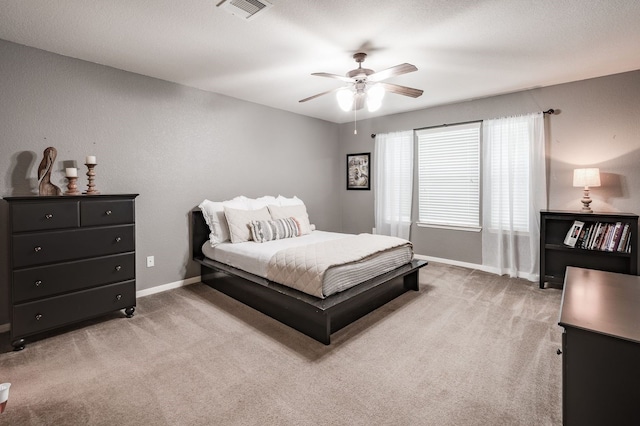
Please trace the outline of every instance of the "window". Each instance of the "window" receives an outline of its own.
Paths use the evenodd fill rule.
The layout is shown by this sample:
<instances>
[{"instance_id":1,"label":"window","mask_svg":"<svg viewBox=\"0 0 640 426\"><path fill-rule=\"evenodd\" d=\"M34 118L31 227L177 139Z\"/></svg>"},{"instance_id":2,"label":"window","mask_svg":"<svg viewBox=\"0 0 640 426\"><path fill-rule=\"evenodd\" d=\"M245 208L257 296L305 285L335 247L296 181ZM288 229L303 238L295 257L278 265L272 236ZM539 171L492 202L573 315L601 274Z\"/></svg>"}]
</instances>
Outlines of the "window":
<instances>
[{"instance_id":1,"label":"window","mask_svg":"<svg viewBox=\"0 0 640 426\"><path fill-rule=\"evenodd\" d=\"M472 228L476 230L480 229L480 122L421 130L417 131L418 143L419 224L460 228Z\"/></svg>"}]
</instances>

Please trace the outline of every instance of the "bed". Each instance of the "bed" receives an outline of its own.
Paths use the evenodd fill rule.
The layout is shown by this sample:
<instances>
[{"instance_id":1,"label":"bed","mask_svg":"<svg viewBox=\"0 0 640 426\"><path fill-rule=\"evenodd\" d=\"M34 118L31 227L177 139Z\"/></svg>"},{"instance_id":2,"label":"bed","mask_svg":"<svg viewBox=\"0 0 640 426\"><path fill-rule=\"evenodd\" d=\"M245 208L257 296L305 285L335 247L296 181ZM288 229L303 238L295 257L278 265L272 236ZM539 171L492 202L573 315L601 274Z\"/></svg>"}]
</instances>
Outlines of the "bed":
<instances>
[{"instance_id":1,"label":"bed","mask_svg":"<svg viewBox=\"0 0 640 426\"><path fill-rule=\"evenodd\" d=\"M409 290L418 291L418 271L428 262L414 259L392 270L358 283L352 287L321 298L278 283L253 273L207 257L202 248L209 239L210 229L201 211L193 210L192 215L192 258L201 265L201 278L203 283L299 331L326 345L330 345L330 335Z\"/></svg>"}]
</instances>

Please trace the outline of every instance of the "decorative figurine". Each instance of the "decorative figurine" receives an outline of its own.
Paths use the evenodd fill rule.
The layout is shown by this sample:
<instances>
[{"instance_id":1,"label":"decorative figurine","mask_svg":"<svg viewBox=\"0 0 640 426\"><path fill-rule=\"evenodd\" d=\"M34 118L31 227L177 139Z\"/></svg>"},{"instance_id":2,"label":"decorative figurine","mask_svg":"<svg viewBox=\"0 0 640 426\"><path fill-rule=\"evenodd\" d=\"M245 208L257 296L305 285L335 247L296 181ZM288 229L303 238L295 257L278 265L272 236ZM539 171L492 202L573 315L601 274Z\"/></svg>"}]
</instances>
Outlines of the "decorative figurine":
<instances>
[{"instance_id":1,"label":"decorative figurine","mask_svg":"<svg viewBox=\"0 0 640 426\"><path fill-rule=\"evenodd\" d=\"M47 196L62 195L61 189L57 186L51 183L50 179L52 170L57 154L57 150L53 147L49 147L44 150L44 157L41 162L38 169L39 189L39 196Z\"/></svg>"}]
</instances>

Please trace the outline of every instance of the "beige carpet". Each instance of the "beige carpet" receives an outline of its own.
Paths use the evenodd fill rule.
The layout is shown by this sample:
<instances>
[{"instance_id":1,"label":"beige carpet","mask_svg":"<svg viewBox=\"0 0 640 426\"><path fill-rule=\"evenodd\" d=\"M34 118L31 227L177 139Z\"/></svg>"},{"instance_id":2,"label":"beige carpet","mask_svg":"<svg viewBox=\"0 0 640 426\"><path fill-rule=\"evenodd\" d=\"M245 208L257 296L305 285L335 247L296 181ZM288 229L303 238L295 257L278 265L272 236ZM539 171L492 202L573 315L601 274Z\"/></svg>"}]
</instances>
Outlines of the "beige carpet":
<instances>
[{"instance_id":1,"label":"beige carpet","mask_svg":"<svg viewBox=\"0 0 640 426\"><path fill-rule=\"evenodd\" d=\"M25 351L11 352L7 334L0 335L0 382L12 382L7 411L0 416L0 424L15 425L552 425L561 424L561 357L555 354L561 343L561 329L557 324L561 295L560 289L538 289L537 284L434 263L420 271L420 292L409 292L333 335L331 347L323 345L201 284L197 284L139 299L135 317L128 319L117 313L27 344Z\"/></svg>"}]
</instances>

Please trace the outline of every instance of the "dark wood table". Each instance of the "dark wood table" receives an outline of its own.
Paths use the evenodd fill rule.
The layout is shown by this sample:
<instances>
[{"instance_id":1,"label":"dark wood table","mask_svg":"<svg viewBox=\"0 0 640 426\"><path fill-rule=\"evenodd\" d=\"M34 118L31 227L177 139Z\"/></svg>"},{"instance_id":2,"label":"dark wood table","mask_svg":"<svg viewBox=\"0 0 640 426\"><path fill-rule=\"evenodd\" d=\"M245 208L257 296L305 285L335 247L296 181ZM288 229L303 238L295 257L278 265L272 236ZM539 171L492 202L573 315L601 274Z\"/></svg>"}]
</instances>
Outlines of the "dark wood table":
<instances>
[{"instance_id":1,"label":"dark wood table","mask_svg":"<svg viewBox=\"0 0 640 426\"><path fill-rule=\"evenodd\" d=\"M640 277L636 276L567 266L559 325L564 327L562 346L563 364L563 425L640 425Z\"/></svg>"}]
</instances>

